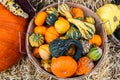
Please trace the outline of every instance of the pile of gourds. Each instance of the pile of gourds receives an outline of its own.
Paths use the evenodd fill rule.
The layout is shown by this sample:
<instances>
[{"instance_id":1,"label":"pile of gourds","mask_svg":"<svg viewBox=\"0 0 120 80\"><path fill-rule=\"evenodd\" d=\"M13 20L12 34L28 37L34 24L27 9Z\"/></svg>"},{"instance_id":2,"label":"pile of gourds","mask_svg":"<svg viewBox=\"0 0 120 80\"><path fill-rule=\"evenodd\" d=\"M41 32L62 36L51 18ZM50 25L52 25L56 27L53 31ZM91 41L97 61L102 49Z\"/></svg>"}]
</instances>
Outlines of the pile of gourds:
<instances>
[{"instance_id":1,"label":"pile of gourds","mask_svg":"<svg viewBox=\"0 0 120 80\"><path fill-rule=\"evenodd\" d=\"M64 78L75 76L77 76L87 74L94 68L95 64L95 62L99 60L101 58L102 54L102 50L100 47L102 44L102 38L100 35L96 34L95 21L93 17L89 16L85 16L83 10L77 7L70 7L66 4L60 4L58 8L54 7L50 7L45 10L47 11L42 11L37 14L34 19L35 26L34 27L33 33L29 36L29 42L31 46L33 49L33 54L36 58L40 59L41 67L43 67L43 69L57 76L57 77Z\"/></svg>"}]
</instances>

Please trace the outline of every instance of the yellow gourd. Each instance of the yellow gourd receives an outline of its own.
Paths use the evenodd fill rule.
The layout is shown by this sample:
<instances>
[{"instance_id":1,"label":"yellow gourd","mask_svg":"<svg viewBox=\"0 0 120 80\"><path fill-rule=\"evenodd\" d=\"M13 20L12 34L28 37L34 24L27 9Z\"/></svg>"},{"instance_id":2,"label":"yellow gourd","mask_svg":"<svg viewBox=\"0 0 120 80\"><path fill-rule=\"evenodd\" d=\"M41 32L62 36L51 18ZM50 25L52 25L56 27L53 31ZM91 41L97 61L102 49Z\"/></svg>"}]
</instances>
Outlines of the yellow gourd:
<instances>
[{"instance_id":1,"label":"yellow gourd","mask_svg":"<svg viewBox=\"0 0 120 80\"><path fill-rule=\"evenodd\" d=\"M107 35L111 35L115 30L119 24L120 18L120 11L116 5L112 4L107 4L103 6L98 9L97 10L96 12L97 14L101 19L104 24L105 30L106 28Z\"/></svg>"}]
</instances>

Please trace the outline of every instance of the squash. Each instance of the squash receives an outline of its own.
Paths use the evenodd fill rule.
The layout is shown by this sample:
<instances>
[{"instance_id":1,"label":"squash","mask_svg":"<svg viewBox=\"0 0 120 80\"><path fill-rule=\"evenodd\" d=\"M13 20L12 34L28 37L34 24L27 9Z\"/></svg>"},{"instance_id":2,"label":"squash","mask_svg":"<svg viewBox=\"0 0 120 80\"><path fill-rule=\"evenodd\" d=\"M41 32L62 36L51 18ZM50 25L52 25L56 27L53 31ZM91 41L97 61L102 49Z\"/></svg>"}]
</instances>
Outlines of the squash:
<instances>
[{"instance_id":1,"label":"squash","mask_svg":"<svg viewBox=\"0 0 120 80\"><path fill-rule=\"evenodd\" d=\"M50 59L48 60L41 60L41 67L42 67L47 71L51 73L52 72L51 69L51 60Z\"/></svg>"},{"instance_id":2,"label":"squash","mask_svg":"<svg viewBox=\"0 0 120 80\"><path fill-rule=\"evenodd\" d=\"M57 20L57 16L54 14L52 13L48 15L46 19L46 23L49 25L54 25L55 21Z\"/></svg>"},{"instance_id":3,"label":"squash","mask_svg":"<svg viewBox=\"0 0 120 80\"><path fill-rule=\"evenodd\" d=\"M34 47L33 50L33 54L36 58L40 58L39 51L39 47Z\"/></svg>"},{"instance_id":4,"label":"squash","mask_svg":"<svg viewBox=\"0 0 120 80\"><path fill-rule=\"evenodd\" d=\"M1 50L0 55L0 71L6 70L7 69L18 63L19 59L20 61L21 59L23 56L23 55L19 50L19 31L21 34L21 41L22 39L21 43L22 51L24 51L25 47L24 41L25 39L25 35L23 34L22 33L26 31L28 21L26 21L28 20L22 17L18 16L17 16L13 14L0 3L0 52Z\"/></svg>"},{"instance_id":5,"label":"squash","mask_svg":"<svg viewBox=\"0 0 120 80\"><path fill-rule=\"evenodd\" d=\"M68 21L76 26L79 30L81 34L81 37L85 39L89 39L94 35L95 31L95 26L92 24L85 22L82 21L77 19L71 18L69 18Z\"/></svg>"},{"instance_id":6,"label":"squash","mask_svg":"<svg viewBox=\"0 0 120 80\"><path fill-rule=\"evenodd\" d=\"M69 6L66 4L61 4L60 6L59 4L58 11L59 13L60 11L60 14L64 16L68 19L68 18L72 18L72 15L71 15Z\"/></svg>"},{"instance_id":7,"label":"squash","mask_svg":"<svg viewBox=\"0 0 120 80\"><path fill-rule=\"evenodd\" d=\"M80 39L81 35L78 29L76 28L72 25L71 25L69 30L67 32L65 36L69 39L69 38L74 39Z\"/></svg>"},{"instance_id":8,"label":"squash","mask_svg":"<svg viewBox=\"0 0 120 80\"><path fill-rule=\"evenodd\" d=\"M106 28L107 35L109 35L113 34L113 33L119 24L120 20L120 11L116 5L112 4L105 4L105 5L101 7L96 10L97 15L99 16L104 24L105 30Z\"/></svg>"},{"instance_id":9,"label":"squash","mask_svg":"<svg viewBox=\"0 0 120 80\"><path fill-rule=\"evenodd\" d=\"M100 35L96 34L94 34L91 39L87 40L89 41L90 45L94 45L99 46L102 44L102 39Z\"/></svg>"},{"instance_id":10,"label":"squash","mask_svg":"<svg viewBox=\"0 0 120 80\"><path fill-rule=\"evenodd\" d=\"M80 18L81 16L82 20L84 20L84 12L82 11L83 10L77 7L74 7L72 8L73 18Z\"/></svg>"},{"instance_id":11,"label":"squash","mask_svg":"<svg viewBox=\"0 0 120 80\"><path fill-rule=\"evenodd\" d=\"M77 67L78 66L75 74L77 75L81 75L88 74L94 67L94 63L87 57L86 56L79 58L79 59L77 63L78 63Z\"/></svg>"},{"instance_id":12,"label":"squash","mask_svg":"<svg viewBox=\"0 0 120 80\"><path fill-rule=\"evenodd\" d=\"M45 35L47 28L46 26L38 26L34 27L34 33L36 33L40 34Z\"/></svg>"},{"instance_id":13,"label":"squash","mask_svg":"<svg viewBox=\"0 0 120 80\"><path fill-rule=\"evenodd\" d=\"M76 52L76 48L75 45L71 45L66 54L66 55L74 57L72 56L74 56Z\"/></svg>"},{"instance_id":14,"label":"squash","mask_svg":"<svg viewBox=\"0 0 120 80\"><path fill-rule=\"evenodd\" d=\"M47 44L43 44L45 45L41 45L39 48L39 53L40 57L44 60L49 60L51 58L51 54L49 50L49 45Z\"/></svg>"},{"instance_id":15,"label":"squash","mask_svg":"<svg viewBox=\"0 0 120 80\"><path fill-rule=\"evenodd\" d=\"M117 39L120 40L120 24L115 31L114 34Z\"/></svg>"},{"instance_id":16,"label":"squash","mask_svg":"<svg viewBox=\"0 0 120 80\"><path fill-rule=\"evenodd\" d=\"M76 72L77 68L77 63L72 57L68 56L60 56L60 57L53 59L51 65L51 69L54 75L58 76L56 77L65 78L70 77Z\"/></svg>"},{"instance_id":17,"label":"squash","mask_svg":"<svg viewBox=\"0 0 120 80\"><path fill-rule=\"evenodd\" d=\"M70 26L69 22L67 20L63 19L60 19L56 21L54 27L55 25L55 28L59 34L63 34L67 32L69 30Z\"/></svg>"},{"instance_id":18,"label":"squash","mask_svg":"<svg viewBox=\"0 0 120 80\"><path fill-rule=\"evenodd\" d=\"M34 21L36 25L40 26L44 24L47 17L48 16L46 12L42 11L38 13L35 17Z\"/></svg>"},{"instance_id":19,"label":"squash","mask_svg":"<svg viewBox=\"0 0 120 80\"><path fill-rule=\"evenodd\" d=\"M86 55L89 51L91 47L88 41L86 40L80 40L81 43L83 47L83 55Z\"/></svg>"},{"instance_id":20,"label":"squash","mask_svg":"<svg viewBox=\"0 0 120 80\"><path fill-rule=\"evenodd\" d=\"M47 30L45 34L45 40L48 44L54 40L59 37L59 34L56 30L54 26L50 26Z\"/></svg>"},{"instance_id":21,"label":"squash","mask_svg":"<svg viewBox=\"0 0 120 80\"><path fill-rule=\"evenodd\" d=\"M82 56L83 50L82 44L81 44L79 40L69 39L60 39L58 38L56 39L50 43L49 47L50 49L51 54L53 57L57 57L61 56L66 55L66 54L69 49L71 45L75 45L76 49L76 52L74 56L72 57L76 60L77 60Z\"/></svg>"},{"instance_id":22,"label":"squash","mask_svg":"<svg viewBox=\"0 0 120 80\"><path fill-rule=\"evenodd\" d=\"M92 23L90 24L95 24L95 20L92 16L89 16L85 17L85 22Z\"/></svg>"},{"instance_id":23,"label":"squash","mask_svg":"<svg viewBox=\"0 0 120 80\"><path fill-rule=\"evenodd\" d=\"M4 5L7 9L15 15L20 16L26 18L28 18L29 17L27 13L22 10L20 5L18 5L15 1L11 0L0 0L0 3Z\"/></svg>"},{"instance_id":24,"label":"squash","mask_svg":"<svg viewBox=\"0 0 120 80\"><path fill-rule=\"evenodd\" d=\"M38 47L44 43L44 37L40 34L36 33L32 33L29 37L29 42L32 47Z\"/></svg>"},{"instance_id":25,"label":"squash","mask_svg":"<svg viewBox=\"0 0 120 80\"><path fill-rule=\"evenodd\" d=\"M52 14L51 13L57 16L58 17L59 16L59 12L57 11L55 7L49 7L51 8L47 8L46 11L48 14Z\"/></svg>"},{"instance_id":26,"label":"squash","mask_svg":"<svg viewBox=\"0 0 120 80\"><path fill-rule=\"evenodd\" d=\"M88 53L87 56L94 61L95 61L99 60L102 56L102 49L98 47L92 47Z\"/></svg>"}]
</instances>

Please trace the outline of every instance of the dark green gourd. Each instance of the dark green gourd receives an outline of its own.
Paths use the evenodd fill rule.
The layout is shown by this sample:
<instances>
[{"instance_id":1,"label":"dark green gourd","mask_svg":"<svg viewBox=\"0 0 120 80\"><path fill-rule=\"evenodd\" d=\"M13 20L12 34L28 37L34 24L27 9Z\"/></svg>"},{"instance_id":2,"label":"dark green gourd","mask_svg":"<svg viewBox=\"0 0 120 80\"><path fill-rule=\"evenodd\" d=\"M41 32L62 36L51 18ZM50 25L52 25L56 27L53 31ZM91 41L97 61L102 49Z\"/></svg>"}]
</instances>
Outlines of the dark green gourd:
<instances>
[{"instance_id":1,"label":"dark green gourd","mask_svg":"<svg viewBox=\"0 0 120 80\"><path fill-rule=\"evenodd\" d=\"M82 55L83 49L82 45L79 40L69 39L63 39L65 40L61 39L58 38L56 39L50 43L49 47L50 49L50 51L53 57L58 57L64 55L66 55L67 51L68 51L71 45L75 45L76 47L76 52L74 56L72 57L76 60L78 60Z\"/></svg>"},{"instance_id":2,"label":"dark green gourd","mask_svg":"<svg viewBox=\"0 0 120 80\"><path fill-rule=\"evenodd\" d=\"M58 17L54 14L52 13L48 15L46 19L46 23L49 25L54 25L54 24Z\"/></svg>"}]
</instances>

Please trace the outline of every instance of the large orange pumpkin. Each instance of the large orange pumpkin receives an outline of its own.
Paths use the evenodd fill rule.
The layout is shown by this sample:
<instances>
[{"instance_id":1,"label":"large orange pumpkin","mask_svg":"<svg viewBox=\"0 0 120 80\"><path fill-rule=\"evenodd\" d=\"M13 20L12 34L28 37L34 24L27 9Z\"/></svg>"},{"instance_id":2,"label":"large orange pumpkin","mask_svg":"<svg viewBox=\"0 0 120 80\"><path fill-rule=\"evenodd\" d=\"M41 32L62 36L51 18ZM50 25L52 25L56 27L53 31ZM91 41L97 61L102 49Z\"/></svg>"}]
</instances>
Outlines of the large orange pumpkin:
<instances>
[{"instance_id":1,"label":"large orange pumpkin","mask_svg":"<svg viewBox=\"0 0 120 80\"><path fill-rule=\"evenodd\" d=\"M24 55L20 53L19 50L19 32L25 32L26 28L27 20L21 17L17 16L14 15L1 4L0 5L0 71L6 70L7 69L11 67L19 61L23 56ZM24 45L24 37L25 39L24 35L21 35L22 45ZM22 46L23 49L25 49L24 47L26 46Z\"/></svg>"}]
</instances>

